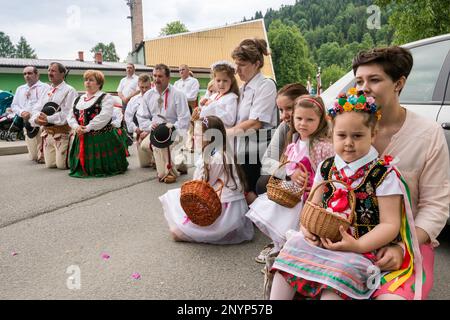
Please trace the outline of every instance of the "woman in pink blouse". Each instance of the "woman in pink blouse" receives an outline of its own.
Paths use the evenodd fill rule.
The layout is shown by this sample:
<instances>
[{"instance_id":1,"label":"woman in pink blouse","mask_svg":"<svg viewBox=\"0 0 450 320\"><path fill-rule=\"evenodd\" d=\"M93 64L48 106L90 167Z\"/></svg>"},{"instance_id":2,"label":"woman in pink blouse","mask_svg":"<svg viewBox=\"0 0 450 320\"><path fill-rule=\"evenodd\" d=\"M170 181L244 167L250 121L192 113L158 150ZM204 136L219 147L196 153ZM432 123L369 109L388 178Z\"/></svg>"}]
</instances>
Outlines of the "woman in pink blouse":
<instances>
[{"instance_id":1,"label":"woman in pink blouse","mask_svg":"<svg viewBox=\"0 0 450 320\"><path fill-rule=\"evenodd\" d=\"M411 205L415 219L415 225L423 260L423 266L426 277L422 290L422 296L425 300L432 288L434 255L433 248L438 245L437 237L446 224L449 212L449 154L443 131L438 124L420 116L401 106L399 100L399 96L413 65L413 59L411 53L405 48L395 47L381 48L359 53L353 60L353 69L358 89L364 90L365 94L374 97L382 109L382 117L379 123L379 129L373 144L381 156L390 155L397 159L396 165L404 177L409 187L412 201ZM382 270L399 270L403 263L403 249L401 245L393 244L381 249L377 255L377 266ZM393 292L388 291L389 282L381 286L374 296L380 299L412 299L414 295L413 289L414 277L411 277L406 283Z\"/></svg>"}]
</instances>

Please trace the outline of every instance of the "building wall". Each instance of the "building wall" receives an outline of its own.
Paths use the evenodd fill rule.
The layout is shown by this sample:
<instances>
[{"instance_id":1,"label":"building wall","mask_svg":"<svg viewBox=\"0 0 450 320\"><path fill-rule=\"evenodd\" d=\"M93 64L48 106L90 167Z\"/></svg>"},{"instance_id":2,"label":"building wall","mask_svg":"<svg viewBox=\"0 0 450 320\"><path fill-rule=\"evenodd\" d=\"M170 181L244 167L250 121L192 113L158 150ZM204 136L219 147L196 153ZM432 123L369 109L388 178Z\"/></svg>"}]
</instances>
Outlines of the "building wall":
<instances>
[{"instance_id":1,"label":"building wall","mask_svg":"<svg viewBox=\"0 0 450 320\"><path fill-rule=\"evenodd\" d=\"M24 84L24 79L22 74L12 73L0 73L0 90L9 91L15 93L17 87ZM119 83L123 76L106 76L103 91L110 92L116 92ZM84 83L82 75L76 75L69 74L66 80L66 82L72 86L78 91L84 91ZM206 89L209 79L199 78L200 86L202 89ZM41 74L40 79L43 82L49 82L46 74ZM173 84L180 77L171 77L171 83ZM141 73L137 73L138 75Z\"/></svg>"},{"instance_id":2,"label":"building wall","mask_svg":"<svg viewBox=\"0 0 450 320\"><path fill-rule=\"evenodd\" d=\"M192 68L209 68L215 62L222 60L226 60L231 61L231 53L236 46L245 38L258 38L267 39L263 19L247 23L242 23L214 29L170 36L145 41L145 57L147 66L153 66L159 63L163 63L171 67L177 67L181 64L186 64ZM262 71L264 75L274 78L272 62L269 57L265 57L265 64Z\"/></svg>"},{"instance_id":3,"label":"building wall","mask_svg":"<svg viewBox=\"0 0 450 320\"><path fill-rule=\"evenodd\" d=\"M17 87L24 84L24 79L22 74L6 73L0 73L0 90L9 91L15 93ZM123 76L106 76L104 85L103 90L109 92L116 92L119 83ZM78 91L84 91L84 81L82 75L73 75L69 74L66 80L67 83L72 86ZM49 82L46 74L41 74L40 79L43 82Z\"/></svg>"}]
</instances>

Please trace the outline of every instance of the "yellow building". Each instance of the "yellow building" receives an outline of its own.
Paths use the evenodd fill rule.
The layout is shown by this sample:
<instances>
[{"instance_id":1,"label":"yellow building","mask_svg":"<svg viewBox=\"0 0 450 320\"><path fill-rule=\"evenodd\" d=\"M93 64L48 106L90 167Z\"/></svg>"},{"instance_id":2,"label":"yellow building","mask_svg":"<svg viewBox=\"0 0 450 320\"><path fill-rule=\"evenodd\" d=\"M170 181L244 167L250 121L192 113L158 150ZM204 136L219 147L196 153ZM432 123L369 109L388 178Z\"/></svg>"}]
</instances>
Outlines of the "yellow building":
<instances>
[{"instance_id":1,"label":"yellow building","mask_svg":"<svg viewBox=\"0 0 450 320\"><path fill-rule=\"evenodd\" d=\"M178 77L178 66L182 64L187 64L199 80L205 79L202 84L210 77L210 66L215 62L221 60L226 60L232 62L231 53L236 46L245 38L260 38L264 39L268 42L267 35L263 19L258 19L247 22L232 24L221 27L183 33L146 40L139 48L144 53L145 65L152 67L159 63L163 63L167 65L171 68L174 77ZM265 57L265 62L262 72L265 76L275 79L274 71L272 61L270 57Z\"/></svg>"}]
</instances>

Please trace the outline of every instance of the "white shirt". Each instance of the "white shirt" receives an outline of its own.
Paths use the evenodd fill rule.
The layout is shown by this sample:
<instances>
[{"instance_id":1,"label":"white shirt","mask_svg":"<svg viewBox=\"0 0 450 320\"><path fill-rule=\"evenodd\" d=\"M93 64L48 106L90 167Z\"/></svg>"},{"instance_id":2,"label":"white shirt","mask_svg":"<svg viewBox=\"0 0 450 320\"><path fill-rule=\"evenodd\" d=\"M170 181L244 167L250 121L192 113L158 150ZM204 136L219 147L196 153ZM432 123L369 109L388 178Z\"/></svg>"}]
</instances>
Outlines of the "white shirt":
<instances>
[{"instance_id":1,"label":"white shirt","mask_svg":"<svg viewBox=\"0 0 450 320\"><path fill-rule=\"evenodd\" d=\"M121 80L117 89L117 92L121 92L125 97L127 97L131 96L134 92L138 90L138 79L139 77L135 74L134 74L130 77L125 77Z\"/></svg>"},{"instance_id":2,"label":"white shirt","mask_svg":"<svg viewBox=\"0 0 450 320\"><path fill-rule=\"evenodd\" d=\"M262 73L258 73L246 84L240 88L240 101L238 109L238 115L237 124L250 119L262 121L262 128L267 129L276 127L277 123L277 117L276 98L277 92L275 84L272 80L264 77Z\"/></svg>"},{"instance_id":3,"label":"white shirt","mask_svg":"<svg viewBox=\"0 0 450 320\"><path fill-rule=\"evenodd\" d=\"M335 161L336 169L339 170L344 169L345 174L349 177L356 173L357 170L368 163L378 158L378 153L376 149L372 145L367 155L353 162L347 164L339 155L335 154ZM375 192L377 196L398 195L402 195L402 190L400 184L401 183L397 176L395 172L391 171L377 188ZM314 181L315 185L323 181L321 174L321 170L317 169ZM361 177L353 182L351 186L356 188L360 183L364 177ZM342 184L334 183L334 186L338 189L342 189L346 187ZM319 164L318 168L322 168L323 161Z\"/></svg>"},{"instance_id":4,"label":"white shirt","mask_svg":"<svg viewBox=\"0 0 450 320\"><path fill-rule=\"evenodd\" d=\"M135 96L132 98L130 100L125 111L125 115L124 115L127 128L128 132L135 132L138 127L134 122L134 116L142 106L143 104L143 98L142 94L138 94L140 95Z\"/></svg>"},{"instance_id":5,"label":"white shirt","mask_svg":"<svg viewBox=\"0 0 450 320\"><path fill-rule=\"evenodd\" d=\"M190 119L191 117L186 97L183 93L170 84L169 84L165 91L160 95L156 88L154 88L146 92L142 98L143 102L142 108L139 108L137 115L140 129L146 131L151 131L151 127L153 123L159 124L167 121L173 124L177 129L188 130ZM166 120L165 120L157 115L163 116ZM168 89L167 98L166 100L166 92ZM162 103L159 103L160 98Z\"/></svg>"},{"instance_id":6,"label":"white shirt","mask_svg":"<svg viewBox=\"0 0 450 320\"><path fill-rule=\"evenodd\" d=\"M34 85L30 86L27 84L22 85L17 88L11 105L11 108L16 115L21 116L21 112L29 112L31 113L33 109L39 101L41 97L45 94L50 86L38 80Z\"/></svg>"},{"instance_id":7,"label":"white shirt","mask_svg":"<svg viewBox=\"0 0 450 320\"><path fill-rule=\"evenodd\" d=\"M120 107L114 106L113 108L113 112L112 116L111 123L115 128L121 128L122 124L123 116L121 105Z\"/></svg>"},{"instance_id":8,"label":"white shirt","mask_svg":"<svg viewBox=\"0 0 450 320\"><path fill-rule=\"evenodd\" d=\"M60 126L67 124L67 117L73 106L73 104L78 95L77 91L73 87L69 85L64 81L56 87L49 86L47 90L41 97L38 103L34 106L30 122L34 126L38 126L35 121L39 115L44 105L48 102L53 102L57 103L60 107L59 111L52 115L47 117L48 123Z\"/></svg>"},{"instance_id":9,"label":"white shirt","mask_svg":"<svg viewBox=\"0 0 450 320\"><path fill-rule=\"evenodd\" d=\"M209 105L201 107L200 117L211 116L216 116L220 118L223 122L226 128L230 128L234 126L236 122L237 117L238 97L235 93L230 92L221 97L218 93L214 93L210 98L211 101Z\"/></svg>"},{"instance_id":10,"label":"white shirt","mask_svg":"<svg viewBox=\"0 0 450 320\"><path fill-rule=\"evenodd\" d=\"M177 80L174 84L175 87L181 91L186 95L188 101L194 101L197 99L200 86L199 81L195 78L191 77L187 77L185 80L181 79Z\"/></svg>"},{"instance_id":11,"label":"white shirt","mask_svg":"<svg viewBox=\"0 0 450 320\"><path fill-rule=\"evenodd\" d=\"M231 176L226 184L225 168L223 162L223 158L221 152L215 152L209 161L208 165L209 173L209 181L208 181L213 188L216 189L221 185L218 179L220 179L224 182L224 186L222 190L221 198L221 202L225 203L243 199L245 198L239 178L236 171L236 166L233 166L233 175L237 185L236 187L232 181ZM193 180L203 180L205 175L204 168L204 162L203 157L199 157L196 163L196 168L193 175Z\"/></svg>"},{"instance_id":12,"label":"white shirt","mask_svg":"<svg viewBox=\"0 0 450 320\"><path fill-rule=\"evenodd\" d=\"M112 96L108 94L106 94L101 103L101 112L96 116L92 119L86 127L87 132L94 130L99 130L103 128L111 121L113 113L114 105L114 100ZM104 92L98 91L93 98L86 101L87 97L87 94L83 94L80 98L75 108L79 110L84 110L92 106ZM73 108L70 111L67 121L72 129L76 129L80 126L77 120L74 115Z\"/></svg>"}]
</instances>

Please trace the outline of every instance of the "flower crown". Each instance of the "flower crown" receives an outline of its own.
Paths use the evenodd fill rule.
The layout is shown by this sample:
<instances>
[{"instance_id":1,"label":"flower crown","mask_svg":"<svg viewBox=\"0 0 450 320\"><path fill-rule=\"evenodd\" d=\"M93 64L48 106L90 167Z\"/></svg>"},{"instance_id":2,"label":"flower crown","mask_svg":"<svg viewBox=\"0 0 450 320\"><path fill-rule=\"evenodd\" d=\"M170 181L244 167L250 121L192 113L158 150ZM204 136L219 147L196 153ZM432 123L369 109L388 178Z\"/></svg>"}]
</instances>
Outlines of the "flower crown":
<instances>
[{"instance_id":1,"label":"flower crown","mask_svg":"<svg viewBox=\"0 0 450 320\"><path fill-rule=\"evenodd\" d=\"M329 117L334 118L339 113L355 111L358 112L365 112L371 114L375 114L376 119L379 120L381 119L381 107L378 107L375 103L375 99L372 97L367 97L362 90L358 91L354 86L348 90L347 94L343 93L339 94L332 107L327 110Z\"/></svg>"},{"instance_id":2,"label":"flower crown","mask_svg":"<svg viewBox=\"0 0 450 320\"><path fill-rule=\"evenodd\" d=\"M214 71L214 69L221 65L226 66L230 68L234 71L236 70L236 69L235 65L225 60L221 60L223 61L218 61L211 65L211 70Z\"/></svg>"}]
</instances>

